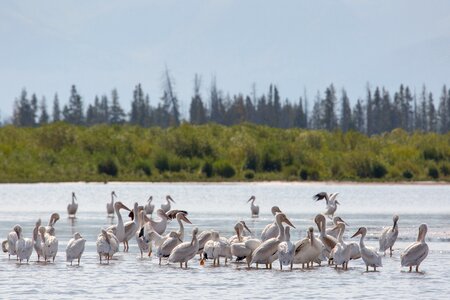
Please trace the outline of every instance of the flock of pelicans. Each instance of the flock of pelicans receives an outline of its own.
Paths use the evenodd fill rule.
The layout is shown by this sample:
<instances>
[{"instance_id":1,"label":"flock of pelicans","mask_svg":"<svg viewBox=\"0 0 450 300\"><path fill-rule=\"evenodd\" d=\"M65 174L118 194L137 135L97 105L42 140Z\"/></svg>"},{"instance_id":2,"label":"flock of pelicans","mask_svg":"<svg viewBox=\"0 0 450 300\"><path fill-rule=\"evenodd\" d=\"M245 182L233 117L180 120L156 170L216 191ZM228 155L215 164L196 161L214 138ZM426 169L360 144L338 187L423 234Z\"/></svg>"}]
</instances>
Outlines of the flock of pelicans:
<instances>
[{"instance_id":1,"label":"flock of pelicans","mask_svg":"<svg viewBox=\"0 0 450 300\"><path fill-rule=\"evenodd\" d=\"M150 197L145 206L140 206L136 202L132 210L119 201L115 202L116 193L111 192L111 202L107 204L107 213L109 217L117 216L117 223L107 228L101 230L97 238L96 245L100 263L105 259L108 263L112 256L119 251L119 245L123 242L124 252L129 250L129 241L134 238L140 250L141 257L145 254L151 255L154 247L160 265L163 259L171 263L179 263L181 268L198 254L200 258L200 264L204 266L205 260L212 260L213 265L220 265L220 258L224 258L226 262L234 257L239 261L245 261L249 267L263 265L267 268L272 268L272 263L278 259L281 269L285 266L292 268L294 263L308 268L325 261L337 268L347 269L349 261L362 258L368 271L371 266L375 272L377 267L382 267L382 254L389 250L392 257L392 248L398 236L398 216L394 214L392 226L385 227L379 238L379 251L366 246L364 240L367 233L366 227L360 227L352 237L360 236L360 243L345 241L343 238L347 223L341 218L334 215L339 203L336 199L338 193L328 194L324 192L314 195L313 200L326 200L326 211L314 218L320 235L315 236L313 227L308 228L307 237L294 243L290 239L290 227L296 228L278 206L273 206L271 210L275 220L266 226L262 232L260 239L251 236L252 233L243 221L238 221L234 227L235 235L229 238L222 237L217 231L209 230L200 232L195 227L192 232L192 239L185 241L183 222L191 224L186 211L171 209L171 202L176 203L170 196L166 196L166 203L156 210L157 219L149 218L153 213L155 208ZM36 222L31 239L23 237L21 225L15 225L2 244L2 249L10 256L16 256L20 263L25 260L28 262L34 249L37 254L38 262L43 258L44 262L54 261L58 250L58 240L55 236L55 224L61 217L55 212L51 216L47 226L42 226L40 219ZM425 241L427 225L421 223L417 240L405 249L401 255L401 265L409 268L410 273L414 265L417 273L421 262L428 256L428 246ZM86 241L77 231L66 245L66 259L72 265L73 260L77 260L79 265ZM72 201L67 208L69 217L75 217L78 206L75 193L72 193ZM252 217L259 217L259 207L254 204L256 198L253 196L249 199ZM175 218L179 225L179 230L166 232L167 223ZM124 222L120 210L129 211L130 221ZM326 229L326 216L333 220L334 228Z\"/></svg>"}]
</instances>

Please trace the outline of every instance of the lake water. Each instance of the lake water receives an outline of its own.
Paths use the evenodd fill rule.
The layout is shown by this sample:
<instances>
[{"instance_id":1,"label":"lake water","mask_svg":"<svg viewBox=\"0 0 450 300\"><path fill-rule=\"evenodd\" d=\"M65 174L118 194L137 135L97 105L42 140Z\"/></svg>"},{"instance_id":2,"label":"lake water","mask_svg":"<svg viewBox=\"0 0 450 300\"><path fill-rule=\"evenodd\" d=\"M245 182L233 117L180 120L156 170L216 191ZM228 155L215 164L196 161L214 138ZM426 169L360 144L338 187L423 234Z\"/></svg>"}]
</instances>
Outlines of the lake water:
<instances>
[{"instance_id":1,"label":"lake water","mask_svg":"<svg viewBox=\"0 0 450 300\"><path fill-rule=\"evenodd\" d=\"M55 226L60 248L55 263L39 264L34 251L30 263L20 265L3 253L0 257L0 296L6 299L31 297L39 299L110 298L170 298L185 299L213 297L220 299L251 298L271 299L286 298L414 298L429 299L446 298L450 292L448 277L450 273L450 185L400 185L305 183L227 183L223 184L161 183L61 183L57 184L0 184L0 238L4 240L15 224L21 224L25 237L31 237L33 227L38 217L46 224L52 212L57 212L62 216ZM134 202L145 203L149 195L153 195L155 207L159 207L168 193L177 202L172 207L189 211L189 218L193 224L187 226L185 239L190 239L192 227L197 226L200 230L217 229L223 237L232 235L235 222L244 219L258 238L265 224L272 222L271 206L278 205L287 215L296 227L291 233L292 242L303 238L315 215L324 211L325 203L312 201L312 195L322 191L339 192L340 205L337 211L349 224L345 235L347 239L362 225L368 228L367 246L378 246L378 237L383 227L392 223L392 214L399 214L399 234L393 257L385 257L379 272L366 273L362 260L351 261L347 272L324 266L305 271L294 265L294 271L280 271L276 261L272 270L249 268L239 262L212 268L209 262L200 267L198 257L189 262L188 269L180 269L178 264L159 266L155 257L141 259L134 238L130 242L130 252L118 252L109 265L99 265L95 244L96 238L101 229L116 221L106 218L106 205L113 189L121 201L131 208ZM408 244L415 241L420 223L428 223L427 241L431 251L421 266L421 273L409 273L400 268L400 253ZM65 261L65 248L72 234L78 231L87 241L80 267L67 265ZM68 220L66 208L73 190L77 195L79 206L76 220ZM250 207L246 202L251 195L256 195L256 204L260 206L260 218L250 219ZM172 222L167 229L177 228L176 222Z\"/></svg>"}]
</instances>

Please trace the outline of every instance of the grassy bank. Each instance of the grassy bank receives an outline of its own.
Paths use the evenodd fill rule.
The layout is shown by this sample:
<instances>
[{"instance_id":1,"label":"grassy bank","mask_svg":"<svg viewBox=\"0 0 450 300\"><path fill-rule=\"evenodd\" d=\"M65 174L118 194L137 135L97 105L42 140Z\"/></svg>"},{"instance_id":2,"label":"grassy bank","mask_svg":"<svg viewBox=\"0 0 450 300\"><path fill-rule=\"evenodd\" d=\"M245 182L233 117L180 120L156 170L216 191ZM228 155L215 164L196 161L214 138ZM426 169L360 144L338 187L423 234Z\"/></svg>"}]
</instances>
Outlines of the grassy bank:
<instances>
[{"instance_id":1,"label":"grassy bank","mask_svg":"<svg viewBox=\"0 0 450 300\"><path fill-rule=\"evenodd\" d=\"M450 134L420 133L409 134L399 129L379 136L370 137L354 132L345 133L292 129L285 130L251 125L242 125L230 127L215 125L194 126L188 125L168 129L125 126L106 126L80 127L59 123L36 128L18 128L10 126L0 128L0 182L111 181L155 181L292 180L382 181L410 181L450 180Z\"/></svg>"}]
</instances>

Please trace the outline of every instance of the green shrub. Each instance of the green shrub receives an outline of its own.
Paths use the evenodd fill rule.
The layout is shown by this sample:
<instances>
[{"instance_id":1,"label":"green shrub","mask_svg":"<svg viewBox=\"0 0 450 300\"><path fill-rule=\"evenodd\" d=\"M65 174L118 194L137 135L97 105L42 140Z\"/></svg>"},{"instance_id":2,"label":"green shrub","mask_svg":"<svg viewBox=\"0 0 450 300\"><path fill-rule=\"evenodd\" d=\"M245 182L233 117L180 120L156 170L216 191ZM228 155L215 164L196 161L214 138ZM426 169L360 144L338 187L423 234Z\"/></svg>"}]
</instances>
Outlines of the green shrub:
<instances>
[{"instance_id":1,"label":"green shrub","mask_svg":"<svg viewBox=\"0 0 450 300\"><path fill-rule=\"evenodd\" d=\"M372 172L371 176L374 178L382 178L387 174L387 170L385 166L381 163L376 161L372 163Z\"/></svg>"},{"instance_id":2,"label":"green shrub","mask_svg":"<svg viewBox=\"0 0 450 300\"><path fill-rule=\"evenodd\" d=\"M278 172L281 170L282 166L281 160L280 159L275 157L274 154L273 154L269 152L265 152L263 155L262 162L262 170L268 172Z\"/></svg>"},{"instance_id":3,"label":"green shrub","mask_svg":"<svg viewBox=\"0 0 450 300\"><path fill-rule=\"evenodd\" d=\"M205 161L202 167L202 173L206 175L205 176L209 178L213 176L213 166L209 161Z\"/></svg>"},{"instance_id":4,"label":"green shrub","mask_svg":"<svg viewBox=\"0 0 450 300\"><path fill-rule=\"evenodd\" d=\"M249 180L254 178L255 176L255 172L252 170L247 170L246 172L245 170L244 176L246 179L250 179Z\"/></svg>"},{"instance_id":5,"label":"green shrub","mask_svg":"<svg viewBox=\"0 0 450 300\"><path fill-rule=\"evenodd\" d=\"M169 170L169 162L168 155L165 153L159 152L161 153L157 153L154 159L154 166L158 169L160 173L162 173Z\"/></svg>"},{"instance_id":6,"label":"green shrub","mask_svg":"<svg viewBox=\"0 0 450 300\"><path fill-rule=\"evenodd\" d=\"M428 176L434 179L440 178L439 177L439 172L437 168L433 166L431 167L429 167L428 174Z\"/></svg>"},{"instance_id":7,"label":"green shrub","mask_svg":"<svg viewBox=\"0 0 450 300\"><path fill-rule=\"evenodd\" d=\"M302 169L299 174L299 177L303 180L307 180L308 178L308 171L306 169Z\"/></svg>"},{"instance_id":8,"label":"green shrub","mask_svg":"<svg viewBox=\"0 0 450 300\"><path fill-rule=\"evenodd\" d=\"M108 159L104 161L103 161L98 164L98 173L101 174L105 174L113 177L117 176L118 172L118 167L116 163L113 159Z\"/></svg>"},{"instance_id":9,"label":"green shrub","mask_svg":"<svg viewBox=\"0 0 450 300\"><path fill-rule=\"evenodd\" d=\"M234 176L236 172L232 165L225 161L218 161L213 164L213 168L216 174L217 174L222 177L226 178L230 178Z\"/></svg>"},{"instance_id":10,"label":"green shrub","mask_svg":"<svg viewBox=\"0 0 450 300\"><path fill-rule=\"evenodd\" d=\"M438 161L442 159L443 157L441 153L435 148L427 148L423 150L423 156L425 160L431 160Z\"/></svg>"},{"instance_id":11,"label":"green shrub","mask_svg":"<svg viewBox=\"0 0 450 300\"><path fill-rule=\"evenodd\" d=\"M448 176L450 173L450 169L447 164L445 164L441 166L440 169L441 173L445 176Z\"/></svg>"},{"instance_id":12,"label":"green shrub","mask_svg":"<svg viewBox=\"0 0 450 300\"><path fill-rule=\"evenodd\" d=\"M413 172L409 170L405 170L403 173L403 177L406 179L412 179L414 176L414 174L412 173Z\"/></svg>"},{"instance_id":13,"label":"green shrub","mask_svg":"<svg viewBox=\"0 0 450 300\"><path fill-rule=\"evenodd\" d=\"M137 163L135 169L138 173L141 172L146 175L149 176L153 175L152 174L151 168L149 163L145 161L141 161Z\"/></svg>"}]
</instances>

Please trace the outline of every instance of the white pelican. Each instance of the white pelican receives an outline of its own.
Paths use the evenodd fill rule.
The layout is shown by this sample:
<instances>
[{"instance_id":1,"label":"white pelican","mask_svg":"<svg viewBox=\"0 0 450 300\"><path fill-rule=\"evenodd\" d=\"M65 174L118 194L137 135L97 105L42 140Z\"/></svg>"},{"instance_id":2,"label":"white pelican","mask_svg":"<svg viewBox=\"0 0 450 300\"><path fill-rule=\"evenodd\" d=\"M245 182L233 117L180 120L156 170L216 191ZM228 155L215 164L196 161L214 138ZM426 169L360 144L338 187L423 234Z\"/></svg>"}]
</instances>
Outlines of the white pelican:
<instances>
[{"instance_id":1,"label":"white pelican","mask_svg":"<svg viewBox=\"0 0 450 300\"><path fill-rule=\"evenodd\" d=\"M55 235L55 231L54 226L56 222L60 219L60 217L58 213L53 213L50 218L49 222L45 229L46 229L46 233L47 233L51 235Z\"/></svg>"},{"instance_id":2,"label":"white pelican","mask_svg":"<svg viewBox=\"0 0 450 300\"><path fill-rule=\"evenodd\" d=\"M118 223L107 228L106 231L111 231L114 235L119 241L120 242L124 242L125 238L125 229L122 217L120 213L120 209L124 209L129 211L131 210L122 203L123 202L117 201L114 205L116 216L117 214L118 219Z\"/></svg>"},{"instance_id":3,"label":"white pelican","mask_svg":"<svg viewBox=\"0 0 450 300\"><path fill-rule=\"evenodd\" d=\"M33 240L34 248L38 257L38 262L40 261L40 257L43 256L42 241L41 236L39 232L39 228L41 225L41 219L38 219L33 230Z\"/></svg>"},{"instance_id":4,"label":"white pelican","mask_svg":"<svg viewBox=\"0 0 450 300\"><path fill-rule=\"evenodd\" d=\"M347 243L343 240L343 236L345 231L345 223L339 221L336 226L339 228L338 242L332 250L330 254L330 258L334 258L333 259L336 269L338 265L342 265L342 269L348 269L348 263L350 259L356 259L361 257L359 246L355 242L351 242Z\"/></svg>"},{"instance_id":5,"label":"white pelican","mask_svg":"<svg viewBox=\"0 0 450 300\"><path fill-rule=\"evenodd\" d=\"M18 230L17 235L18 233L18 239L16 243L16 248L17 256L21 264L22 260L26 260L28 264L33 248L33 243L32 239L27 238L23 238L22 232L22 228L18 224Z\"/></svg>"},{"instance_id":6,"label":"white pelican","mask_svg":"<svg viewBox=\"0 0 450 300\"><path fill-rule=\"evenodd\" d=\"M339 193L333 193L329 195L325 192L321 192L313 196L313 199L317 201L324 199L326 200L326 210L323 215L330 216L328 217L333 218L335 211L336 213L337 205L340 204L336 199L337 195L339 195Z\"/></svg>"},{"instance_id":7,"label":"white pelican","mask_svg":"<svg viewBox=\"0 0 450 300\"><path fill-rule=\"evenodd\" d=\"M124 228L125 234L124 238L122 241L124 244L124 252L128 252L129 248L129 244L128 243L131 238L136 235L136 233L139 229L139 223L138 212L139 208L137 202L135 202L134 205L132 217L132 221L129 221L124 224ZM119 241L121 241L120 238Z\"/></svg>"},{"instance_id":8,"label":"white pelican","mask_svg":"<svg viewBox=\"0 0 450 300\"><path fill-rule=\"evenodd\" d=\"M315 237L313 227L309 227L307 233L307 237L303 239L298 241L295 245L295 250L293 263L298 264L302 263L302 269L306 263L309 269L310 262L313 267L313 262L320 261L320 257L323 251L324 247L323 243Z\"/></svg>"},{"instance_id":9,"label":"white pelican","mask_svg":"<svg viewBox=\"0 0 450 300\"><path fill-rule=\"evenodd\" d=\"M106 208L108 217L114 218L114 197L117 197L114 191L112 191L111 194L111 202L106 204Z\"/></svg>"},{"instance_id":10,"label":"white pelican","mask_svg":"<svg viewBox=\"0 0 450 300\"><path fill-rule=\"evenodd\" d=\"M262 232L261 237L261 241L264 241L274 237L278 236L278 227L275 220L274 219L273 223L266 225ZM281 213L281 211L278 206L274 206L271 208L271 212L274 217L277 213Z\"/></svg>"},{"instance_id":11,"label":"white pelican","mask_svg":"<svg viewBox=\"0 0 450 300\"><path fill-rule=\"evenodd\" d=\"M248 231L251 235L252 233L250 229L249 229L244 221L240 221L235 224L234 229L236 233L236 235L231 236L228 240L228 242L230 245L234 243L242 242L250 238L252 237L250 236L245 236L243 235L244 231L244 229Z\"/></svg>"},{"instance_id":12,"label":"white pelican","mask_svg":"<svg viewBox=\"0 0 450 300\"><path fill-rule=\"evenodd\" d=\"M151 220L146 224L150 225L153 230L154 231L159 234L161 235L165 232L167 225L168 218L164 210L162 209L157 209L156 214L160 219L160 221L157 221Z\"/></svg>"},{"instance_id":13,"label":"white pelican","mask_svg":"<svg viewBox=\"0 0 450 300\"><path fill-rule=\"evenodd\" d=\"M204 230L200 234L199 233L197 238L199 243L199 248L197 253L200 255L200 260L202 257L203 253L205 244L212 238L212 230Z\"/></svg>"},{"instance_id":14,"label":"white pelican","mask_svg":"<svg viewBox=\"0 0 450 300\"><path fill-rule=\"evenodd\" d=\"M103 229L102 229L101 233L98 235L96 243L97 253L99 254L100 264L102 263L102 256L104 256L107 260L107 261L109 265L109 261L115 253L119 251L119 242L114 234Z\"/></svg>"},{"instance_id":15,"label":"white pelican","mask_svg":"<svg viewBox=\"0 0 450 300\"><path fill-rule=\"evenodd\" d=\"M398 224L399 216L394 214L393 219L393 224L392 228L391 226L384 228L379 239L379 251L384 252L385 255L388 248L390 251L390 256L392 257L393 250L392 248L398 236Z\"/></svg>"},{"instance_id":16,"label":"white pelican","mask_svg":"<svg viewBox=\"0 0 450 300\"><path fill-rule=\"evenodd\" d=\"M418 236L417 241L408 246L401 255L401 266L409 267L409 271L412 272L412 266L416 266L416 272L419 272L419 266L423 260L427 257L429 251L429 247L425 241L425 237L427 232L427 225L422 223L419 227L419 232Z\"/></svg>"},{"instance_id":17,"label":"white pelican","mask_svg":"<svg viewBox=\"0 0 450 300\"><path fill-rule=\"evenodd\" d=\"M255 205L254 204L255 200L256 200L255 196L251 196L249 200L246 203L251 202L251 207L250 205L251 212L251 216L252 218L256 218L259 217L259 206Z\"/></svg>"},{"instance_id":18,"label":"white pelican","mask_svg":"<svg viewBox=\"0 0 450 300\"><path fill-rule=\"evenodd\" d=\"M374 268L375 272L377 267L382 267L382 262L381 255L379 255L375 249L370 247L366 247L364 243L364 239L366 235L367 231L367 227L360 227L356 233L352 236L352 238L358 235L361 235L360 242L360 251L362 259L366 265L366 269L367 273L369 270L369 266Z\"/></svg>"},{"instance_id":19,"label":"white pelican","mask_svg":"<svg viewBox=\"0 0 450 300\"><path fill-rule=\"evenodd\" d=\"M326 221L325 217L321 214L318 214L315 218L315 222L317 225L320 234L319 237L320 241L324 244L324 249L323 254L328 258L330 258L330 253L337 243L337 239L331 236L326 234ZM328 260L329 265L331 262L331 260Z\"/></svg>"},{"instance_id":20,"label":"white pelican","mask_svg":"<svg viewBox=\"0 0 450 300\"><path fill-rule=\"evenodd\" d=\"M76 232L73 236L73 238L69 240L68 244L66 248L66 261L70 261L71 265L73 260L76 259L78 260L78 267L80 264L80 260L85 248L85 246L86 240L79 234L81 233Z\"/></svg>"},{"instance_id":21,"label":"white pelican","mask_svg":"<svg viewBox=\"0 0 450 300\"><path fill-rule=\"evenodd\" d=\"M286 226L285 229L285 241L281 242L278 246L278 257L280 264L280 270L282 270L282 266L284 265L286 266L290 265L290 269L292 270L294 256L295 248L294 244L290 241L290 227Z\"/></svg>"},{"instance_id":22,"label":"white pelican","mask_svg":"<svg viewBox=\"0 0 450 300\"><path fill-rule=\"evenodd\" d=\"M139 225L140 230L137 231L135 235L137 244L141 253L141 258L143 258L143 253L145 252L150 254L150 248L149 244L150 242L144 234L144 225L146 221L146 214L143 208L142 210L140 205L140 210L138 215Z\"/></svg>"},{"instance_id":23,"label":"white pelican","mask_svg":"<svg viewBox=\"0 0 450 300\"><path fill-rule=\"evenodd\" d=\"M75 203L76 196L74 192L72 192L72 202L68 204L67 209L67 210L69 217L75 217L76 211L77 213L78 205L77 203Z\"/></svg>"},{"instance_id":24,"label":"white pelican","mask_svg":"<svg viewBox=\"0 0 450 300\"><path fill-rule=\"evenodd\" d=\"M348 226L348 225L341 217L337 216L333 217L333 224L336 225L332 228L326 230L327 235L331 236L337 239L339 232L339 227L336 226L338 222L342 222Z\"/></svg>"},{"instance_id":25,"label":"white pelican","mask_svg":"<svg viewBox=\"0 0 450 300\"><path fill-rule=\"evenodd\" d=\"M161 204L161 208L165 213L169 211L171 208L171 202L175 203L175 202L170 195L167 195L166 198L166 202L168 203L164 204Z\"/></svg>"},{"instance_id":26,"label":"white pelican","mask_svg":"<svg viewBox=\"0 0 450 300\"><path fill-rule=\"evenodd\" d=\"M18 241L20 234L21 229L20 225L15 225L12 230L8 235L6 240L2 242L2 249L4 253L8 252L8 258L10 259L10 255L17 256L16 246L16 242Z\"/></svg>"},{"instance_id":27,"label":"white pelican","mask_svg":"<svg viewBox=\"0 0 450 300\"><path fill-rule=\"evenodd\" d=\"M53 263L54 262L58 249L58 240L54 235L54 228L53 228L47 233L45 228L42 226L40 227L39 228L39 233L41 234L41 238L43 242L42 245L43 250L44 262L47 262L47 258L52 258Z\"/></svg>"},{"instance_id":28,"label":"white pelican","mask_svg":"<svg viewBox=\"0 0 450 300\"><path fill-rule=\"evenodd\" d=\"M272 266L272 262L277 259L278 246L285 238L284 226L281 224L284 223L291 227L296 228L288 219L284 213L278 213L276 216L276 222L279 230L279 234L276 238L272 238L262 243L251 255L250 266L254 263L258 264L265 264L267 268Z\"/></svg>"},{"instance_id":29,"label":"white pelican","mask_svg":"<svg viewBox=\"0 0 450 300\"><path fill-rule=\"evenodd\" d=\"M152 215L155 207L151 202L152 202L153 198L154 197L150 196L147 201L147 203L144 207L145 213L148 214Z\"/></svg>"},{"instance_id":30,"label":"white pelican","mask_svg":"<svg viewBox=\"0 0 450 300\"><path fill-rule=\"evenodd\" d=\"M194 228L192 232L192 238L191 242L184 242L176 246L171 253L169 257L169 262L175 263L179 262L180 264L181 269L184 261L186 269L187 267L187 262L195 256L198 251L199 245L197 238L198 230L198 228Z\"/></svg>"},{"instance_id":31,"label":"white pelican","mask_svg":"<svg viewBox=\"0 0 450 300\"><path fill-rule=\"evenodd\" d=\"M202 265L204 264L204 260L209 259L213 259L213 264L215 267L216 263L216 258L214 255L214 245L217 240L218 243L219 239L219 233L216 231L212 230L211 233L211 239L206 242L204 246L202 259L201 260L200 264Z\"/></svg>"},{"instance_id":32,"label":"white pelican","mask_svg":"<svg viewBox=\"0 0 450 300\"><path fill-rule=\"evenodd\" d=\"M261 245L262 241L258 239L247 236L243 236L244 228L245 228L251 233L243 221L239 221L234 227L236 233L237 239L233 238L231 242L230 241L231 247L230 245L232 255L236 256L236 261L240 261L246 258L248 266L251 259L251 253L257 248Z\"/></svg>"},{"instance_id":33,"label":"white pelican","mask_svg":"<svg viewBox=\"0 0 450 300\"><path fill-rule=\"evenodd\" d=\"M213 265L220 265L220 257L225 257L225 265L227 262L227 260L232 258L231 250L230 245L227 239L223 237L220 237L219 233L215 231L212 231L212 239L206 242L204 248L203 257L200 263L202 266L204 263L204 259L213 259Z\"/></svg>"}]
</instances>

